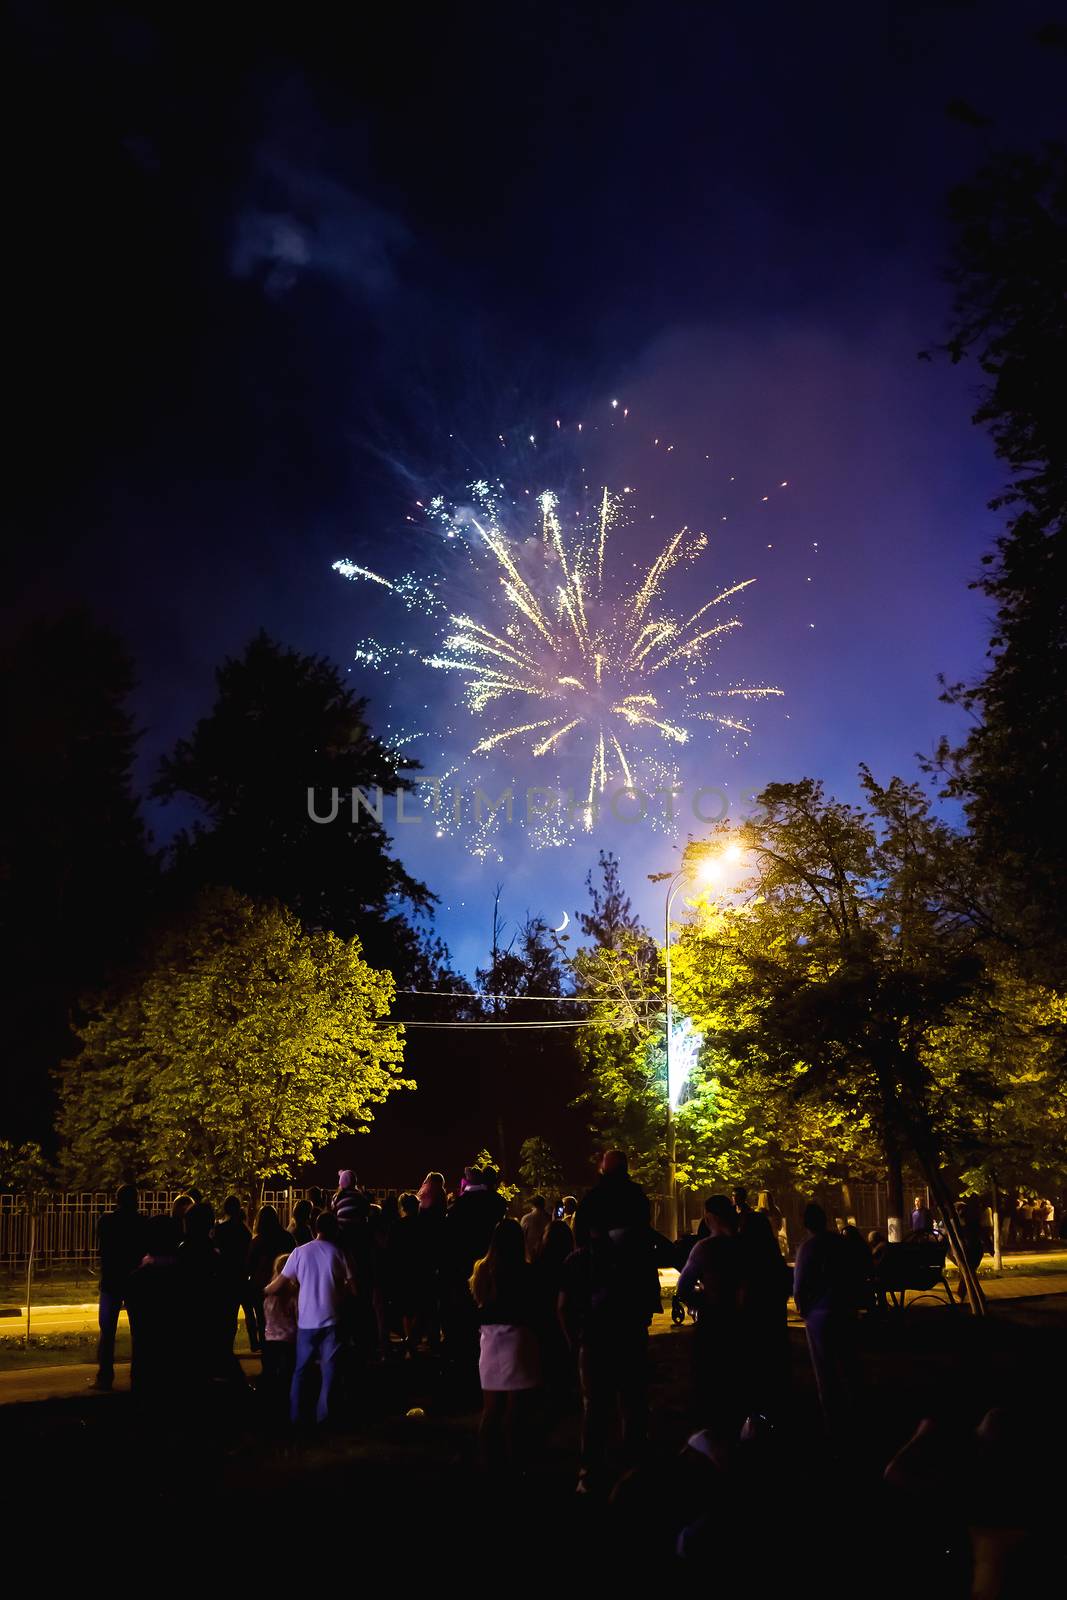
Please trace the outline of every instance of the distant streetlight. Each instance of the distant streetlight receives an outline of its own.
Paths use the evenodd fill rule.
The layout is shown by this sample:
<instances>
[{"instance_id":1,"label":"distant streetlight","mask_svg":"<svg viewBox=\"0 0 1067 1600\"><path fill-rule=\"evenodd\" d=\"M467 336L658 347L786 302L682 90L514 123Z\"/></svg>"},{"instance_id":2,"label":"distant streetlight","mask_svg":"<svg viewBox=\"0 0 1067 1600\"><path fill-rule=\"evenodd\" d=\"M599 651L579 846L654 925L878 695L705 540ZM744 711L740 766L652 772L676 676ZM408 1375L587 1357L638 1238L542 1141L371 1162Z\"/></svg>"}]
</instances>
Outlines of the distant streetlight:
<instances>
[{"instance_id":1,"label":"distant streetlight","mask_svg":"<svg viewBox=\"0 0 1067 1600\"><path fill-rule=\"evenodd\" d=\"M681 865L675 873L649 874L651 882L668 882L665 904L664 931L665 978L665 1044L667 1087L666 1132L668 1201L672 1229L677 1230L676 1128L675 1113L683 1090L694 1066L701 1039L687 1017L675 1037L672 994L671 909L676 893L684 882L698 882L710 887L720 885L742 858L743 850L733 841L721 846L714 841L689 842L685 849Z\"/></svg>"}]
</instances>

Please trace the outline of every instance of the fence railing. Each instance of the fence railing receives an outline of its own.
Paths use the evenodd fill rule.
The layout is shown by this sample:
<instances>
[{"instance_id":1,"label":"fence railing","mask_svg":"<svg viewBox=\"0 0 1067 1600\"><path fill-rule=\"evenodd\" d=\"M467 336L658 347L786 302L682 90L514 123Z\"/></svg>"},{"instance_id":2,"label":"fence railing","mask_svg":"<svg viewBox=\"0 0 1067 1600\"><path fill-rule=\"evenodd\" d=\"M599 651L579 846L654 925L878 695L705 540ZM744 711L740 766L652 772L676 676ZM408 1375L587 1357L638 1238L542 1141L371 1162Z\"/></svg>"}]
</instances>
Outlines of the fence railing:
<instances>
[{"instance_id":1,"label":"fence railing","mask_svg":"<svg viewBox=\"0 0 1067 1600\"><path fill-rule=\"evenodd\" d=\"M31 1219L34 1215L34 1253L35 1271L75 1270L90 1272L97 1263L97 1225L100 1217L114 1208L114 1191L95 1191L39 1193L33 1197L0 1192L0 1272L9 1273L24 1269L29 1255ZM139 1191L140 1210L148 1216L167 1215L182 1190L176 1189ZM266 1189L262 1202L276 1205L284 1225L295 1202L307 1196L307 1188ZM370 1190L379 1201L395 1190Z\"/></svg>"},{"instance_id":2,"label":"fence railing","mask_svg":"<svg viewBox=\"0 0 1067 1600\"><path fill-rule=\"evenodd\" d=\"M114 1207L113 1191L37 1193L32 1202L36 1217L34 1244L35 1272L76 1270L90 1274L97 1262L97 1225L100 1217ZM820 1190L816 1196L825 1207L831 1219L854 1220L864 1233L876 1227L885 1231L888 1214L887 1185L866 1182ZM9 1273L25 1269L30 1245L31 1198L11 1193L0 1193L0 1272ZM788 1239L794 1245L801 1236L801 1216L810 1194L784 1193L774 1196L785 1219ZM140 1210L150 1216L168 1214L181 1189L139 1190ZM305 1186L266 1189L262 1202L275 1205L285 1225L295 1202L308 1196ZM704 1191L683 1192L679 1211L691 1225L700 1218ZM654 1224L669 1233L669 1208L665 1197L653 1196ZM379 1202L398 1189L370 1190ZM927 1204L924 1187L916 1185L908 1193L922 1193Z\"/></svg>"}]
</instances>

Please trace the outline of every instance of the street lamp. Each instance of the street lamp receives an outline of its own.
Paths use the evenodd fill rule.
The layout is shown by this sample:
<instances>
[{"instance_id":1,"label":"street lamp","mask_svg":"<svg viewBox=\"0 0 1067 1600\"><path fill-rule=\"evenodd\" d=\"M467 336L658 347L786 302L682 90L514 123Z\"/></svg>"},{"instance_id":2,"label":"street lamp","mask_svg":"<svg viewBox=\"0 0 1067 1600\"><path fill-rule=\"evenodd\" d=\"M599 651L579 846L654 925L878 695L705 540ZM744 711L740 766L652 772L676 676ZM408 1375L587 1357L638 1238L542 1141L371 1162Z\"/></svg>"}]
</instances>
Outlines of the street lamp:
<instances>
[{"instance_id":1,"label":"street lamp","mask_svg":"<svg viewBox=\"0 0 1067 1600\"><path fill-rule=\"evenodd\" d=\"M690 1074L701 1041L689 1021L676 1041L674 1035L672 990L671 927L671 908L677 892L683 882L698 881L711 886L721 881L731 867L740 861L743 852L735 842L718 847L711 841L689 843L684 852L681 867L674 873L649 874L651 882L668 882L664 921L665 986L665 1044L667 1087L666 1137L668 1202L672 1230L677 1231L676 1124L675 1115L682 1090Z\"/></svg>"}]
</instances>

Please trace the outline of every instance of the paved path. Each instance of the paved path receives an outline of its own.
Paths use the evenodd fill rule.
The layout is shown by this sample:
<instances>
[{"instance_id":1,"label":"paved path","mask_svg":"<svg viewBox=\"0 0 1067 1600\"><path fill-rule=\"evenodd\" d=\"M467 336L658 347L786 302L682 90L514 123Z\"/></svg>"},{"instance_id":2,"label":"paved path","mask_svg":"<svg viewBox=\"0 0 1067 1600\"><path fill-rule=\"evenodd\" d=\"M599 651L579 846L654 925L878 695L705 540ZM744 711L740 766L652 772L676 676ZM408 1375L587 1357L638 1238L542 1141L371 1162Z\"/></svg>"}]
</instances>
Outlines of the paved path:
<instances>
[{"instance_id":1,"label":"paved path","mask_svg":"<svg viewBox=\"0 0 1067 1600\"><path fill-rule=\"evenodd\" d=\"M45 1366L16 1370L0 1371L0 1405L45 1400L89 1396L94 1404L107 1405L110 1398L108 1394L91 1392L89 1387L96 1374L96 1364L69 1363L57 1366ZM130 1363L117 1362L115 1370L114 1390L120 1392L130 1388ZM247 1376L257 1376L260 1369L259 1358L248 1355L238 1357Z\"/></svg>"}]
</instances>

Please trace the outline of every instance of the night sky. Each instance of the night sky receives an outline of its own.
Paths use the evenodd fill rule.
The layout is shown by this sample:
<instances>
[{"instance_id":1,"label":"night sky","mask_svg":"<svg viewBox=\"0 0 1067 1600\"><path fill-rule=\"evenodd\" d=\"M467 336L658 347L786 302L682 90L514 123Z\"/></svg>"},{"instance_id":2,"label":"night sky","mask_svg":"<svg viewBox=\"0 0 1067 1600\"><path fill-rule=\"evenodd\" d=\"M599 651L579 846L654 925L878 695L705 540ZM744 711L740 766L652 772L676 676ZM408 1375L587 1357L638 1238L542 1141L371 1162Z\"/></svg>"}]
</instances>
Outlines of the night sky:
<instances>
[{"instance_id":1,"label":"night sky","mask_svg":"<svg viewBox=\"0 0 1067 1600\"><path fill-rule=\"evenodd\" d=\"M16 6L13 93L18 146L8 188L11 569L4 586L5 624L79 600L119 627L139 663L142 776L210 704L213 666L259 629L350 666L358 639L392 626L380 595L339 579L330 563L345 556L392 574L441 563L439 541L414 511L434 491L460 500L470 477L501 473L516 496L562 484L574 503L603 480L635 489L625 555L638 560L682 521L712 534L708 581L756 577L723 676L782 685L787 697L757 711L748 749L733 755L713 735L686 755L686 781L745 789L810 773L851 797L860 759L886 778L956 726L937 686L979 671L990 623L969 585L998 526L984 504L1002 478L984 435L971 426L976 372L916 359L946 331L946 190L974 173L991 144L1030 144L1057 131L1060 57L1034 41L1049 9L1016 4L820 8L815 15L782 5L539 5L520 3L319 14L186 8L161 23L134 9ZM441 897L440 927L465 971L484 959L495 883L508 918L575 911L598 847L614 846L643 911L656 914L643 874L672 862L668 836L616 825L565 849L535 854L515 829L500 861L477 862L457 843L402 840L403 856ZM352 668L376 725L441 717L454 684L386 681ZM155 807L150 824L163 841L182 817ZM963 101L993 124L985 130L946 113Z\"/></svg>"}]
</instances>

